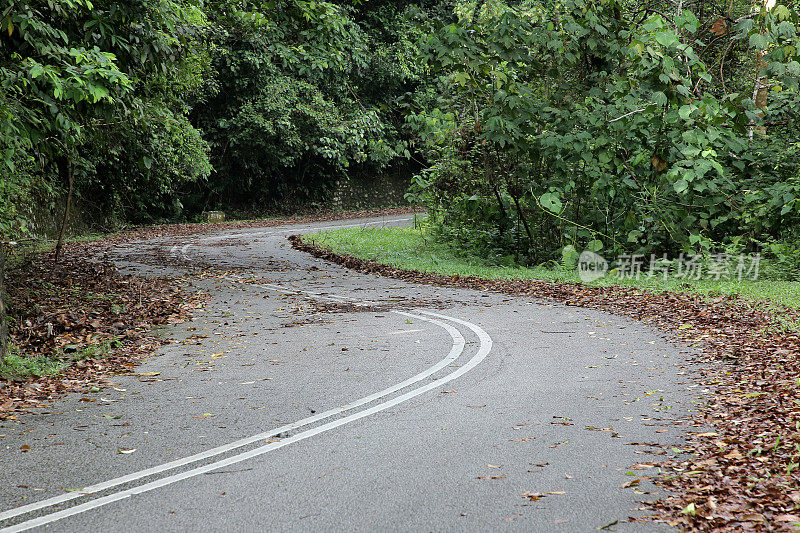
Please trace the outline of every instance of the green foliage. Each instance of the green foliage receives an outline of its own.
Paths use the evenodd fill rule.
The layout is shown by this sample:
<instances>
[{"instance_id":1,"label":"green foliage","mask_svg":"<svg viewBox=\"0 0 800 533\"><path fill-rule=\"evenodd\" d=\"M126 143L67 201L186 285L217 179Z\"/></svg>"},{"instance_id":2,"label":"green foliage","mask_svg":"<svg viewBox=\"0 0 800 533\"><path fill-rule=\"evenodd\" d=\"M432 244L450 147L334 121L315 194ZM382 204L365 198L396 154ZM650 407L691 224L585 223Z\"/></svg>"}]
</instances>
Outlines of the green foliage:
<instances>
[{"instance_id":1,"label":"green foliage","mask_svg":"<svg viewBox=\"0 0 800 533\"><path fill-rule=\"evenodd\" d=\"M438 69L446 89L437 112L420 113L409 120L425 144L432 166L416 180L415 195L424 195L442 233L482 253L514 253L526 262L556 258L567 244L583 250L590 241L601 240L610 252L673 253L699 247L701 243L729 243L734 236L742 236L748 248L767 238L780 238L788 226L797 223L797 184L798 64L797 11L787 7L738 16L735 28L716 40L726 43L721 60L717 49L706 46L715 15L702 21L685 8L669 15L614 2L571 0L555 6L547 2L487 3L477 12L465 5L460 19L428 37L423 59ZM759 76L756 91L731 75L754 68ZM770 85L768 105L757 104L758 87ZM453 125L440 120L441 131L436 131L435 115L455 117Z\"/></svg>"},{"instance_id":2,"label":"green foliage","mask_svg":"<svg viewBox=\"0 0 800 533\"><path fill-rule=\"evenodd\" d=\"M89 202L110 209L118 198L128 193L144 198L147 209L158 209L160 197L151 197L153 189L171 193L182 183L209 175L210 167L202 139L186 118L191 91L201 85L198 76L206 63L199 38L205 20L195 0L136 0L96 6L85 0L14 0L0 12L0 113L14 115L17 120L0 128L0 143L6 167L14 174L18 160L29 164L25 172L15 174L19 192L32 182L44 183L46 189L58 190L65 182L68 167L75 168L78 190ZM129 175L129 170L143 166L147 167L145 179ZM14 204L17 215L24 211L20 194ZM12 218L12 209L3 209L2 218Z\"/></svg>"},{"instance_id":3,"label":"green foliage","mask_svg":"<svg viewBox=\"0 0 800 533\"><path fill-rule=\"evenodd\" d=\"M794 226L790 234L779 240L772 240L765 243L764 250L764 254L768 259L763 270L763 277L767 279L800 281L800 235L797 230L799 226Z\"/></svg>"},{"instance_id":4,"label":"green foliage","mask_svg":"<svg viewBox=\"0 0 800 533\"><path fill-rule=\"evenodd\" d=\"M291 206L324 199L336 181L354 173L373 175L404 163L418 170L407 198L428 204L440 236L497 261L555 262L599 242L607 253L676 253L730 247L789 257L800 216L798 9L789 4L755 10L749 2L709 2L696 11L606 0L369 1L363 2L292 0L247 1L137 0L94 5L85 0L12 0L0 13L0 151L3 155L0 233L7 236L24 233L32 204L63 189L68 169L74 169L78 194L109 221L151 221L192 216L211 207Z\"/></svg>"},{"instance_id":5,"label":"green foliage","mask_svg":"<svg viewBox=\"0 0 800 533\"><path fill-rule=\"evenodd\" d=\"M43 355L30 356L23 353L15 346L10 345L8 352L0 361L0 378L14 380L23 380L33 377L55 375L59 374L71 364L89 358L100 358L107 357L122 344L116 339L107 339L98 344L80 347L76 345L66 345L66 351L60 349L51 356Z\"/></svg>"},{"instance_id":6,"label":"green foliage","mask_svg":"<svg viewBox=\"0 0 800 533\"><path fill-rule=\"evenodd\" d=\"M386 94L373 85L382 81L414 78L410 68L392 70L385 61L388 53L409 67L412 51L408 45L395 43L379 45L375 53L371 48L376 42L355 20L356 10L328 2L311 2L296 0L278 0L268 3L269 11L263 11L258 4L218 2L209 12L215 29L212 61L214 76L206 81L206 99L193 113L194 121L205 133L211 147L215 170L210 183L211 194L205 201L250 205L277 202L295 204L322 197L332 184L357 166L378 172L404 153L405 148L391 119Z\"/></svg>"},{"instance_id":7,"label":"green foliage","mask_svg":"<svg viewBox=\"0 0 800 533\"><path fill-rule=\"evenodd\" d=\"M30 161L24 163L15 156L12 160L13 171L6 167L0 167L0 240L11 240L25 236L29 233L28 222L31 218L29 212L32 202L32 179L27 168L31 165Z\"/></svg>"},{"instance_id":8,"label":"green foliage","mask_svg":"<svg viewBox=\"0 0 800 533\"><path fill-rule=\"evenodd\" d=\"M352 173L378 173L413 156L403 118L409 108L421 108L433 96L426 66L417 63L417 42L426 32L420 21L453 18L448 3L437 0L398 3L378 0L364 3L294 0L259 2L179 0L132 0L94 5L87 0L13 0L0 11L0 149L6 169L13 174L20 163L26 168L5 182L7 206L0 206L5 226L21 228L33 198L30 190L61 192L72 174L83 205L95 206L93 217L110 223L191 217L217 203L229 208L279 203L285 206L323 198L334 182Z\"/></svg>"},{"instance_id":9,"label":"green foliage","mask_svg":"<svg viewBox=\"0 0 800 533\"><path fill-rule=\"evenodd\" d=\"M74 34L92 14L92 4L85 0L59 0L47 2L39 1L16 0L9 2L0 15L0 26L6 30L0 34L0 86L3 92L3 106L17 114L18 125L4 128L4 143L18 149L30 147L35 144L37 150L51 156L65 153L70 145L79 140L86 119L103 106L119 102L131 91L132 83L128 76L119 69L115 55L111 52L74 38Z\"/></svg>"},{"instance_id":10,"label":"green foliage","mask_svg":"<svg viewBox=\"0 0 800 533\"><path fill-rule=\"evenodd\" d=\"M178 194L186 184L201 181L211 173L211 167L208 157L208 147L200 132L190 124L187 116L159 106L146 106L137 121L125 122L109 129L100 131L92 138L89 170L81 175L80 187L85 197L92 198L104 213L117 219L138 222L150 222L181 217L184 207Z\"/></svg>"}]
</instances>

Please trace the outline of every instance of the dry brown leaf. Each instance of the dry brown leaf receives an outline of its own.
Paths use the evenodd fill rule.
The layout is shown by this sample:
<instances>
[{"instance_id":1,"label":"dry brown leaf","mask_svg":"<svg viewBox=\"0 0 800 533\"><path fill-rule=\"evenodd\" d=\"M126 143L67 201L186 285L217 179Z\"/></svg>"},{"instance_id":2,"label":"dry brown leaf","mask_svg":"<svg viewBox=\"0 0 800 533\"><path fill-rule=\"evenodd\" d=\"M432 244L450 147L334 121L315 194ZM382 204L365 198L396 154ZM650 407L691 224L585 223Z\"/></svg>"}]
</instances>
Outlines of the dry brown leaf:
<instances>
[{"instance_id":1,"label":"dry brown leaf","mask_svg":"<svg viewBox=\"0 0 800 533\"><path fill-rule=\"evenodd\" d=\"M709 31L714 34L719 36L724 35L727 31L727 23L725 19L719 16L712 24Z\"/></svg>"}]
</instances>

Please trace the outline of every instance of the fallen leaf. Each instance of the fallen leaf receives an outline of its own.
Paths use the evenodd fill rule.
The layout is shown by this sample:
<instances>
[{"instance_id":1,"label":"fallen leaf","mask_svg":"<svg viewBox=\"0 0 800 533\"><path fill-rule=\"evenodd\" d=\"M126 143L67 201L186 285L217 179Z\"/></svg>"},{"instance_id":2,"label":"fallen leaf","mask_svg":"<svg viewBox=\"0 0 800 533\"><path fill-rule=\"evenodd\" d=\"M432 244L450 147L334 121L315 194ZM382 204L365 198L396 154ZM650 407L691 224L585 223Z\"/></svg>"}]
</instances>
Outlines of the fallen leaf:
<instances>
[{"instance_id":1,"label":"fallen leaf","mask_svg":"<svg viewBox=\"0 0 800 533\"><path fill-rule=\"evenodd\" d=\"M531 501L537 501L547 496L547 494L543 493L527 491L521 495Z\"/></svg>"},{"instance_id":2,"label":"fallen leaf","mask_svg":"<svg viewBox=\"0 0 800 533\"><path fill-rule=\"evenodd\" d=\"M694 503L692 502L687 505L681 512L681 514L683 514L691 516L695 516L696 514L696 507Z\"/></svg>"},{"instance_id":3,"label":"fallen leaf","mask_svg":"<svg viewBox=\"0 0 800 533\"><path fill-rule=\"evenodd\" d=\"M600 530L606 530L610 529L613 526L618 524L619 520L617 519L603 526L599 526L595 529Z\"/></svg>"},{"instance_id":4,"label":"fallen leaf","mask_svg":"<svg viewBox=\"0 0 800 533\"><path fill-rule=\"evenodd\" d=\"M727 31L727 23L723 17L718 17L712 24L710 30L714 34L719 36L724 35Z\"/></svg>"}]
</instances>

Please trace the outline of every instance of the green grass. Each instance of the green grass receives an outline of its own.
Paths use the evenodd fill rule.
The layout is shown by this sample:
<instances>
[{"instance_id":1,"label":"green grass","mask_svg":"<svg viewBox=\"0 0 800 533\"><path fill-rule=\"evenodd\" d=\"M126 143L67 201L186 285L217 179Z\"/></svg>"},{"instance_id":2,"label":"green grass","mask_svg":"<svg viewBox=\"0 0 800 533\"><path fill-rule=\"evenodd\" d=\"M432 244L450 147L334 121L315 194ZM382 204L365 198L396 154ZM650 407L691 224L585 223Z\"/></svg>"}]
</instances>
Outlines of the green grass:
<instances>
[{"instance_id":1,"label":"green grass","mask_svg":"<svg viewBox=\"0 0 800 533\"><path fill-rule=\"evenodd\" d=\"M110 233L96 233L84 234L72 236L65 238L65 242L95 242L100 241L110 236L115 234L115 231ZM55 240L53 240L52 245L54 248L55 244Z\"/></svg>"},{"instance_id":2,"label":"green grass","mask_svg":"<svg viewBox=\"0 0 800 533\"><path fill-rule=\"evenodd\" d=\"M564 282L581 283L576 270L561 268L499 266L477 257L461 255L444 244L435 241L425 229L405 228L346 228L305 235L302 240L336 252L372 260L399 268L449 275L472 276L488 279L533 279L559 283ZM656 292L666 291L695 293L708 296L737 295L743 298L767 302L800 310L800 283L788 281L758 280L698 280L641 276L641 279L606 277L586 285L599 286L618 286L635 287Z\"/></svg>"},{"instance_id":3,"label":"green grass","mask_svg":"<svg viewBox=\"0 0 800 533\"><path fill-rule=\"evenodd\" d=\"M16 347L10 345L9 352L0 362L0 378L12 380L23 380L30 377L53 375L59 374L66 367L65 363L58 359L50 358L45 356L27 357L21 355Z\"/></svg>"},{"instance_id":4,"label":"green grass","mask_svg":"<svg viewBox=\"0 0 800 533\"><path fill-rule=\"evenodd\" d=\"M26 356L14 345L9 346L9 352L0 362L0 378L10 380L21 381L31 377L51 376L60 374L72 364L87 358L99 359L110 355L114 348L121 346L117 339L108 339L96 345L82 346L73 345L70 352L59 350L51 356L42 355L32 356Z\"/></svg>"}]
</instances>

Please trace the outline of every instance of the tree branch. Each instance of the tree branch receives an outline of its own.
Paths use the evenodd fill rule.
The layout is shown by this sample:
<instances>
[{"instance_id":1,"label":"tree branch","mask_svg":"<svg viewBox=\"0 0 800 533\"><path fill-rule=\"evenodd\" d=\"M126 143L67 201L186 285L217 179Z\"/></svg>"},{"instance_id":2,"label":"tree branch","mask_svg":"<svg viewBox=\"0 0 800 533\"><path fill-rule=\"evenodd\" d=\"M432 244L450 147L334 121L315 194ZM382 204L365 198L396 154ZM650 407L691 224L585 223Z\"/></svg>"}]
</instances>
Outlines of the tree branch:
<instances>
[{"instance_id":1,"label":"tree branch","mask_svg":"<svg viewBox=\"0 0 800 533\"><path fill-rule=\"evenodd\" d=\"M609 120L608 123L612 123L620 120L629 116L642 112L646 110L646 108L642 108L630 112L623 115L614 119Z\"/></svg>"}]
</instances>

